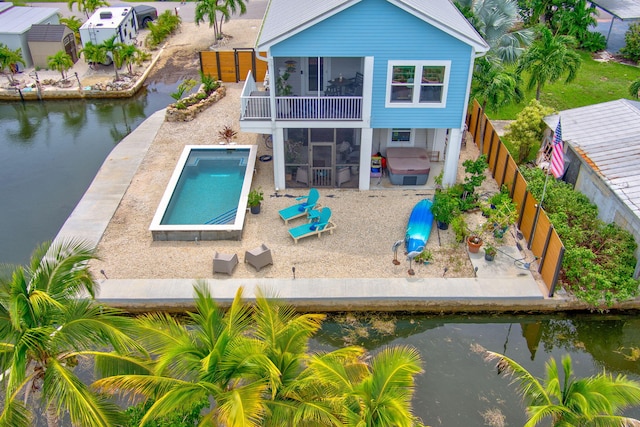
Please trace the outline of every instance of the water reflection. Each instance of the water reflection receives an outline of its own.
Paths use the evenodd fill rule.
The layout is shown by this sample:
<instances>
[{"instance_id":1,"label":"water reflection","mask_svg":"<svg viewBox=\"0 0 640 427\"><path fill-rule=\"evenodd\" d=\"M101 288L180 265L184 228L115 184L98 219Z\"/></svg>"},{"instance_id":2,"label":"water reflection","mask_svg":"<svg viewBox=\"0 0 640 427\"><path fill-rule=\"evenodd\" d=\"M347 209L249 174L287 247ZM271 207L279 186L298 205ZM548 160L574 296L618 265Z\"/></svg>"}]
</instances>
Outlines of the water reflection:
<instances>
[{"instance_id":1,"label":"water reflection","mask_svg":"<svg viewBox=\"0 0 640 427\"><path fill-rule=\"evenodd\" d=\"M0 102L0 134L5 136L0 142L0 197L3 207L0 211L0 234L3 238L0 247L0 263L25 264L31 252L40 242L53 238L84 193L106 157L113 147L141 123L149 115L174 101L169 94L175 90L175 85L151 84L151 90L143 90L131 99L15 102Z\"/></svg>"},{"instance_id":2,"label":"water reflection","mask_svg":"<svg viewBox=\"0 0 640 427\"><path fill-rule=\"evenodd\" d=\"M478 346L506 355L515 360L536 376L544 377L544 365L552 356L559 362L564 354L570 353L577 376L590 376L605 369L612 374L621 373L640 381L640 366L635 356L639 354L638 315L612 317L587 315L573 316L479 316L436 316L375 314L330 316L315 340L318 349L332 349L351 344L361 345L373 352L387 345L411 345L419 349L424 362L425 373L418 378L414 406L416 413L430 426L471 426L496 425L490 422L504 416L508 425L523 425L526 421L523 405L509 379L497 374L494 364L486 363L474 348ZM640 418L640 408L633 408L628 415Z\"/></svg>"}]
</instances>

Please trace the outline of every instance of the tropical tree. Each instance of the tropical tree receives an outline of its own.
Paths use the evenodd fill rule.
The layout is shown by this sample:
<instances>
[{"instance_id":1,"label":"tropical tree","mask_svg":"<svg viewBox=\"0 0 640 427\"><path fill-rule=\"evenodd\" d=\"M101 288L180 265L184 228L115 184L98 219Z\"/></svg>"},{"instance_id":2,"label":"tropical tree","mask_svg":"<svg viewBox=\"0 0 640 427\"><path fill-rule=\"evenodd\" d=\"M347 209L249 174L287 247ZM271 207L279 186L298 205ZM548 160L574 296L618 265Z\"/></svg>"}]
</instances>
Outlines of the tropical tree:
<instances>
[{"instance_id":1,"label":"tropical tree","mask_svg":"<svg viewBox=\"0 0 640 427\"><path fill-rule=\"evenodd\" d=\"M108 57L106 49L103 44L98 45L91 42L86 42L81 51L84 56L86 63L87 61L92 68L94 64L105 63Z\"/></svg>"},{"instance_id":2,"label":"tropical tree","mask_svg":"<svg viewBox=\"0 0 640 427\"><path fill-rule=\"evenodd\" d=\"M524 96L520 86L521 82L520 76L516 73L507 71L498 61L492 61L491 58L483 57L476 60L471 90L471 96L481 100L483 110L487 108L494 111L504 106L514 102L519 102L523 100Z\"/></svg>"},{"instance_id":3,"label":"tropical tree","mask_svg":"<svg viewBox=\"0 0 640 427\"><path fill-rule=\"evenodd\" d=\"M340 401L345 426L354 427L364 426L371 427L385 427L390 426L405 427L422 426L422 422L411 413L411 400L415 387L415 375L422 372L420 357L416 349L408 347L391 347L383 350L372 358L370 362L364 365L349 363L343 368L336 369L336 364L326 364L321 358L313 357L309 363L314 376L320 380L328 390L335 389L332 393L343 396Z\"/></svg>"},{"instance_id":4,"label":"tropical tree","mask_svg":"<svg viewBox=\"0 0 640 427\"><path fill-rule=\"evenodd\" d=\"M133 74L133 64L137 64L139 59L143 53L137 46L130 44L122 44L122 45L119 51L119 58L121 59L122 63L126 65L130 75Z\"/></svg>"},{"instance_id":5,"label":"tropical tree","mask_svg":"<svg viewBox=\"0 0 640 427\"><path fill-rule=\"evenodd\" d=\"M74 34L77 43L80 43L81 40L79 30L83 23L77 16L71 16L67 18L63 17L60 17L60 23L67 26Z\"/></svg>"},{"instance_id":6,"label":"tropical tree","mask_svg":"<svg viewBox=\"0 0 640 427\"><path fill-rule=\"evenodd\" d=\"M109 6L108 2L104 0L68 0L68 7L70 11L73 11L73 5L77 3L77 7L79 12L84 12L87 18L97 9L100 7Z\"/></svg>"},{"instance_id":7,"label":"tropical tree","mask_svg":"<svg viewBox=\"0 0 640 427\"><path fill-rule=\"evenodd\" d=\"M239 12L240 16L246 13L246 5L244 0L198 0L195 9L195 21L198 26L201 22L209 21L209 27L214 29L214 36L216 40L222 39L223 35L222 28L223 22L228 22L232 14Z\"/></svg>"},{"instance_id":8,"label":"tropical tree","mask_svg":"<svg viewBox=\"0 0 640 427\"><path fill-rule=\"evenodd\" d=\"M513 147L516 153L512 153L516 160L516 164L521 164L529 160L531 153L535 147L539 147L544 135L544 131L548 128L543 117L553 113L553 109L542 105L539 101L532 99L527 106L520 111L515 120L508 125L504 137Z\"/></svg>"},{"instance_id":9,"label":"tropical tree","mask_svg":"<svg viewBox=\"0 0 640 427\"><path fill-rule=\"evenodd\" d=\"M640 384L621 375L613 377L609 374L603 373L586 378L575 378L569 354L562 358L562 373L552 357L546 364L546 374L544 380L535 377L515 361L501 354L485 350L485 361L496 361L498 372L506 374L513 378L513 382L518 384L519 391L527 403L527 412L528 420L524 427L533 427L548 419L553 427L586 426L639 426L640 421L619 415L625 408L640 405Z\"/></svg>"},{"instance_id":10,"label":"tropical tree","mask_svg":"<svg viewBox=\"0 0 640 427\"><path fill-rule=\"evenodd\" d=\"M529 73L529 77L527 86L529 91L536 87L536 99L539 100L541 90L545 84L555 82L566 75L565 83L570 83L576 76L581 64L581 59L579 55L574 49L576 42L574 37L562 35L553 35L549 29L543 26L538 26L538 36L529 48L519 57L516 70L519 75L525 71Z\"/></svg>"},{"instance_id":11,"label":"tropical tree","mask_svg":"<svg viewBox=\"0 0 640 427\"><path fill-rule=\"evenodd\" d=\"M71 68L74 64L71 56L64 51L59 51L54 55L47 57L47 64L49 68L61 72L62 80L66 79L65 72Z\"/></svg>"},{"instance_id":12,"label":"tropical tree","mask_svg":"<svg viewBox=\"0 0 640 427\"><path fill-rule=\"evenodd\" d=\"M201 425L258 426L341 426L345 425L390 426L408 426L421 425L411 414L410 404L414 375L421 372L419 356L416 351L402 348L383 352L369 361L363 348L349 347L326 353L309 354L309 340L319 329L324 316L316 314L297 314L293 308L258 292L254 306L242 303L242 288L238 291L230 307L226 311L217 306L211 298L205 282L196 285L196 312L188 314L190 321L186 326L166 314L149 314L140 319L140 340L152 353L147 375L118 375L100 379L94 384L98 389L109 392L122 391L141 395L153 402L140 424L172 413L181 408L190 408L204 401L209 406L202 417Z\"/></svg>"},{"instance_id":13,"label":"tropical tree","mask_svg":"<svg viewBox=\"0 0 640 427\"><path fill-rule=\"evenodd\" d=\"M640 96L640 79L638 79L631 83L629 87L629 93L632 97L639 98Z\"/></svg>"},{"instance_id":14,"label":"tropical tree","mask_svg":"<svg viewBox=\"0 0 640 427\"><path fill-rule=\"evenodd\" d=\"M526 47L532 42L534 33L529 29L522 29L514 31L519 21L517 0L458 0L458 6L467 10L468 19L490 46L489 54L498 58L505 63L513 63L523 52Z\"/></svg>"},{"instance_id":15,"label":"tropical tree","mask_svg":"<svg viewBox=\"0 0 640 427\"><path fill-rule=\"evenodd\" d=\"M0 43L0 70L5 73L8 79L10 84L14 84L13 76L16 71L15 66L16 64L21 63L24 67L25 62L22 56L21 47L15 50L11 50L7 45ZM9 71L7 74L5 71L7 68Z\"/></svg>"},{"instance_id":16,"label":"tropical tree","mask_svg":"<svg viewBox=\"0 0 640 427\"><path fill-rule=\"evenodd\" d=\"M116 42L117 36L115 35L110 38L103 41L102 45L107 53L111 53L111 58L113 62L115 74L115 80L119 80L118 69L122 67L123 62L121 54L122 50L125 45L120 42Z\"/></svg>"},{"instance_id":17,"label":"tropical tree","mask_svg":"<svg viewBox=\"0 0 640 427\"><path fill-rule=\"evenodd\" d=\"M195 289L196 312L187 314L190 322L186 325L166 314L154 313L142 316L138 320L139 339L155 357L147 363L146 375L116 375L98 380L94 385L101 390L112 392L130 392L155 401L142 420L142 424L158 417L163 417L178 409L191 406L206 399L210 403L208 413L202 417L212 425L230 425L258 426L265 410L262 395L267 383L257 379L254 364L266 361L261 343L249 338L247 333L251 324L251 309L242 302L240 288L228 310L224 310L214 303L205 285L201 283Z\"/></svg>"},{"instance_id":18,"label":"tropical tree","mask_svg":"<svg viewBox=\"0 0 640 427\"><path fill-rule=\"evenodd\" d=\"M114 356L95 350L109 346L125 354L139 350L136 342L130 338L132 322L118 311L96 303L93 299L98 287L88 270L87 262L94 258L94 250L85 243L69 239L52 245L45 243L35 250L27 267L3 265L0 271L0 371L3 372L4 406L0 415L0 425L16 427L33 425L30 414L46 412L48 426L57 426L61 417L66 411L75 425L112 427L120 418L120 408L102 396L92 392L76 376L74 369L81 358L103 355L106 360L114 361Z\"/></svg>"}]
</instances>

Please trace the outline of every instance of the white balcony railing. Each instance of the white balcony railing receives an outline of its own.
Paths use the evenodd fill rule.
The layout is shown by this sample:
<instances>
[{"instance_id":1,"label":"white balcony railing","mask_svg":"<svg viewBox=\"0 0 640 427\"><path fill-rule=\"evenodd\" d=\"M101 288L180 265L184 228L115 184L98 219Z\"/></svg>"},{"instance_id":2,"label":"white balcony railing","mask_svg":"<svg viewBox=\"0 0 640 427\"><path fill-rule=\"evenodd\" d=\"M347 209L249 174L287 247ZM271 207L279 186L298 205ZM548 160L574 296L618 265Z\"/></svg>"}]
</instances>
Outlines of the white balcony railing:
<instances>
[{"instance_id":1,"label":"white balcony railing","mask_svg":"<svg viewBox=\"0 0 640 427\"><path fill-rule=\"evenodd\" d=\"M276 97L276 119L283 120L362 120L362 97L351 96L331 97L300 97L291 96L287 97ZM253 91L248 95L241 96L242 107L242 120L260 120L271 119L271 113L269 93L264 91Z\"/></svg>"}]
</instances>

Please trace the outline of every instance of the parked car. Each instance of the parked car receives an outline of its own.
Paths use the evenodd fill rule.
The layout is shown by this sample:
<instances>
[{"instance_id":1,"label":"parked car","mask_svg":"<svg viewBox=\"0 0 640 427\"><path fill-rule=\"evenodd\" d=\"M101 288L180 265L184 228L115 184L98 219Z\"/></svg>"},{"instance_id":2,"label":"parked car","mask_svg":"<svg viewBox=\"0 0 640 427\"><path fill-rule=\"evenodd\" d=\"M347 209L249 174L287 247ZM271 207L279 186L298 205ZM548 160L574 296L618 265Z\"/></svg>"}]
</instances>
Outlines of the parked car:
<instances>
[{"instance_id":1,"label":"parked car","mask_svg":"<svg viewBox=\"0 0 640 427\"><path fill-rule=\"evenodd\" d=\"M140 29L146 28L148 23L156 20L158 16L158 12L156 8L151 6L143 5L137 5L133 7L136 16L137 22Z\"/></svg>"},{"instance_id":2,"label":"parked car","mask_svg":"<svg viewBox=\"0 0 640 427\"><path fill-rule=\"evenodd\" d=\"M158 16L158 12L156 8L151 6L143 5L139 5L133 6L129 4L121 3L112 5L114 7L126 7L133 8L136 18L138 28L142 29L146 28L148 23L156 20Z\"/></svg>"}]
</instances>

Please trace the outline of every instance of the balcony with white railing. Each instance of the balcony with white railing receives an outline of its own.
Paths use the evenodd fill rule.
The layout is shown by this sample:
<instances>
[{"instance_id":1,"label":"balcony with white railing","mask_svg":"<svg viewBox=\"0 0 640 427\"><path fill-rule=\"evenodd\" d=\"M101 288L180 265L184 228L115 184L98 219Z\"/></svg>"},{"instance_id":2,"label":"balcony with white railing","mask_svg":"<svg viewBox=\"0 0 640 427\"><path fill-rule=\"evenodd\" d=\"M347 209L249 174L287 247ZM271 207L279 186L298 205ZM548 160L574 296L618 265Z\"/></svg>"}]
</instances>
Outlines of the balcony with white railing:
<instances>
[{"instance_id":1,"label":"balcony with white railing","mask_svg":"<svg viewBox=\"0 0 640 427\"><path fill-rule=\"evenodd\" d=\"M327 96L323 94L316 96L275 96L275 113L271 108L270 91L259 90L251 74L249 74L245 83L241 96L241 120L270 120L274 118L278 120L342 120L347 121L362 120L362 110L363 96Z\"/></svg>"}]
</instances>

